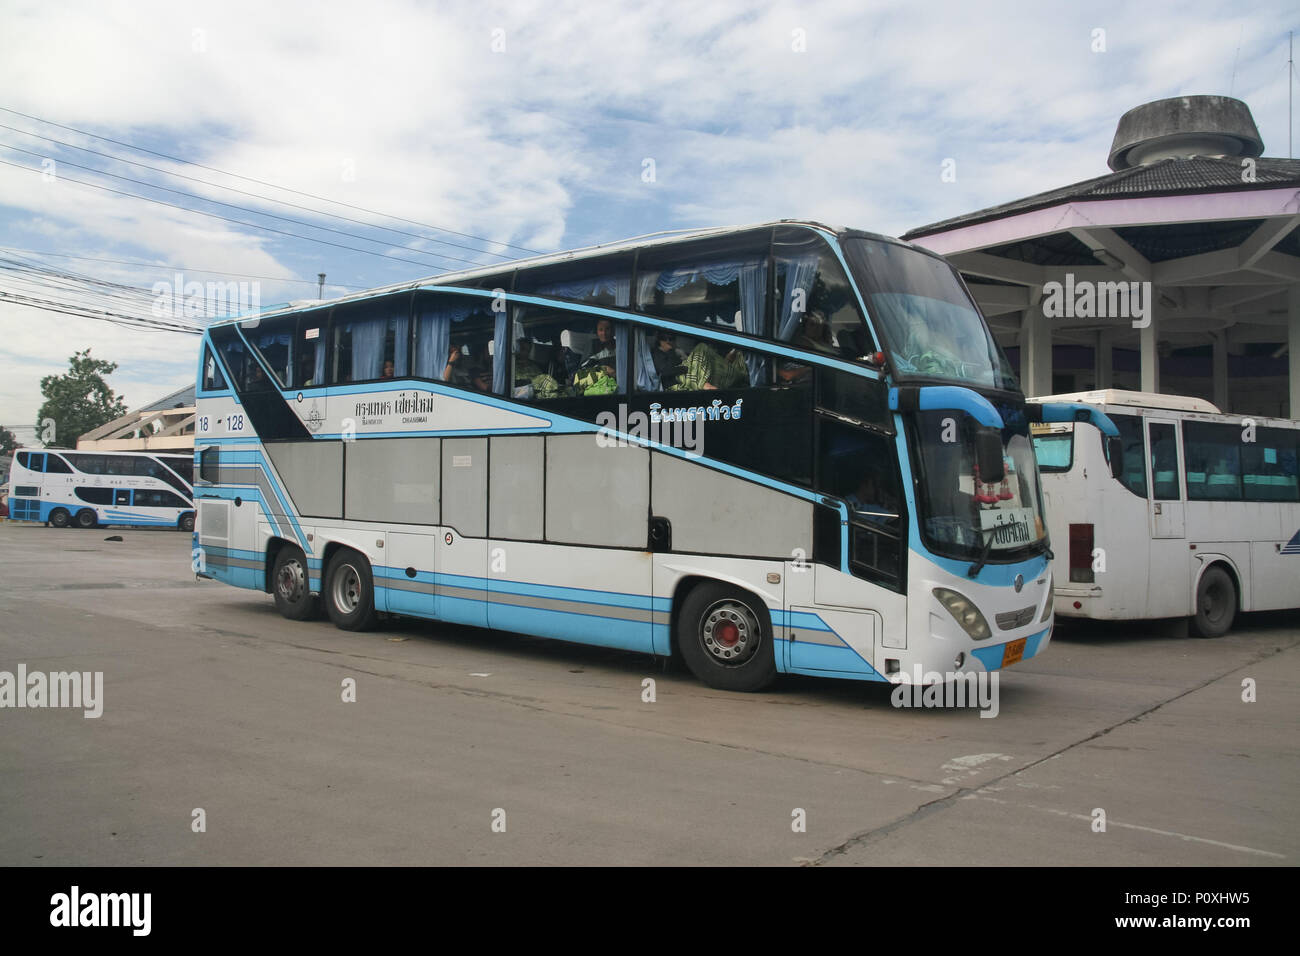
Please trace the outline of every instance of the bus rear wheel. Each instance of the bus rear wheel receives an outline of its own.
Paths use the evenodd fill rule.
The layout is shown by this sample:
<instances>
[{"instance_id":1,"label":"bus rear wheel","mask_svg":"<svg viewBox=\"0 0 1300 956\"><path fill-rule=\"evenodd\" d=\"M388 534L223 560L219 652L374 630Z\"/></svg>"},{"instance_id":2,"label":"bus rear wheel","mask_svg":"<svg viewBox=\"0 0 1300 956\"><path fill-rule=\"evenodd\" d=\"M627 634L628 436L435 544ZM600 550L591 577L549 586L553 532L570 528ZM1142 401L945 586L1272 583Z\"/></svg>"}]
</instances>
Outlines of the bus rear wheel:
<instances>
[{"instance_id":1,"label":"bus rear wheel","mask_svg":"<svg viewBox=\"0 0 1300 956\"><path fill-rule=\"evenodd\" d=\"M50 514L48 520L49 524L56 528L67 528L71 523L71 517L67 510L62 508L56 508Z\"/></svg>"},{"instance_id":2,"label":"bus rear wheel","mask_svg":"<svg viewBox=\"0 0 1300 956\"><path fill-rule=\"evenodd\" d=\"M82 509L77 514L75 518L75 523L78 528L87 530L96 528L99 525L96 513L90 509Z\"/></svg>"},{"instance_id":3,"label":"bus rear wheel","mask_svg":"<svg viewBox=\"0 0 1300 956\"><path fill-rule=\"evenodd\" d=\"M757 597L739 589L721 584L707 583L693 589L682 604L678 622L678 645L684 661L693 674L705 684L716 689L745 692L758 691L769 685L776 677L775 659L768 610Z\"/></svg>"},{"instance_id":4,"label":"bus rear wheel","mask_svg":"<svg viewBox=\"0 0 1300 956\"><path fill-rule=\"evenodd\" d=\"M272 573L272 587L276 609L287 619L301 621L313 616L314 600L310 588L307 563L302 551L294 546L282 546L277 554Z\"/></svg>"},{"instance_id":5,"label":"bus rear wheel","mask_svg":"<svg viewBox=\"0 0 1300 956\"><path fill-rule=\"evenodd\" d=\"M342 549L330 559L322 594L328 616L338 629L353 631L365 631L373 628L377 620L377 614L375 609L372 571L366 557L351 549Z\"/></svg>"},{"instance_id":6,"label":"bus rear wheel","mask_svg":"<svg viewBox=\"0 0 1300 956\"><path fill-rule=\"evenodd\" d=\"M193 532L195 523L195 517L193 512L188 512L180 517L178 524L179 529L184 532Z\"/></svg>"},{"instance_id":7,"label":"bus rear wheel","mask_svg":"<svg viewBox=\"0 0 1300 956\"><path fill-rule=\"evenodd\" d=\"M1235 586L1230 575L1222 567L1212 566L1203 573L1197 587L1196 613L1191 620L1191 629L1196 636L1203 638L1217 638L1226 633L1233 623L1237 609L1237 595Z\"/></svg>"}]
</instances>

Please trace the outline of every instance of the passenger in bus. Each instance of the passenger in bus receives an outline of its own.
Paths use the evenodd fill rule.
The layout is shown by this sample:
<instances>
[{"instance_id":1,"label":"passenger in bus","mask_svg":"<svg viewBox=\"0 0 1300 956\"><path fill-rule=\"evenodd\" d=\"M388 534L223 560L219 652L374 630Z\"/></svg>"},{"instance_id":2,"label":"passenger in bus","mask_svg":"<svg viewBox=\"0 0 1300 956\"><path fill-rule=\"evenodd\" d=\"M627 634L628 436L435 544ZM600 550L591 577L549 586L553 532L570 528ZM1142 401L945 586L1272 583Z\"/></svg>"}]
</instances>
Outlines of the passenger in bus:
<instances>
[{"instance_id":1,"label":"passenger in bus","mask_svg":"<svg viewBox=\"0 0 1300 956\"><path fill-rule=\"evenodd\" d=\"M394 361L390 359L385 359L383 365L382 374L382 378L386 379L390 379L394 378L395 372L395 368Z\"/></svg>"},{"instance_id":2,"label":"passenger in bus","mask_svg":"<svg viewBox=\"0 0 1300 956\"><path fill-rule=\"evenodd\" d=\"M514 397L526 400L542 400L557 397L560 391L560 383L533 359L534 343L531 338L521 338L517 344L515 364L515 380Z\"/></svg>"},{"instance_id":3,"label":"passenger in bus","mask_svg":"<svg viewBox=\"0 0 1300 956\"><path fill-rule=\"evenodd\" d=\"M478 391L488 393L492 393L492 373L491 369L485 366L479 366L472 373L471 380L473 388Z\"/></svg>"},{"instance_id":4,"label":"passenger in bus","mask_svg":"<svg viewBox=\"0 0 1300 956\"><path fill-rule=\"evenodd\" d=\"M573 385L581 395L595 395L617 393L617 384L615 367L616 357L616 347L612 321L606 318L597 319L591 354L584 359L574 374Z\"/></svg>"},{"instance_id":5,"label":"passenger in bus","mask_svg":"<svg viewBox=\"0 0 1300 956\"><path fill-rule=\"evenodd\" d=\"M679 376L675 385L671 386L671 390L713 390L743 387L748 382L749 374L745 360L738 349L731 349L724 358L707 342L699 342L692 350L686 360L684 372Z\"/></svg>"},{"instance_id":6,"label":"passenger in bus","mask_svg":"<svg viewBox=\"0 0 1300 956\"><path fill-rule=\"evenodd\" d=\"M863 471L857 488L845 498L854 511L856 516L880 524L894 524L898 517L898 500L889 487L889 482L871 469Z\"/></svg>"},{"instance_id":7,"label":"passenger in bus","mask_svg":"<svg viewBox=\"0 0 1300 956\"><path fill-rule=\"evenodd\" d=\"M672 389L685 371L686 356L675 345L675 335L669 331L659 331L656 335L655 346L652 356L654 368L661 385L665 389Z\"/></svg>"},{"instance_id":8,"label":"passenger in bus","mask_svg":"<svg viewBox=\"0 0 1300 956\"><path fill-rule=\"evenodd\" d=\"M823 312L814 309L806 313L792 343L796 347L829 355L838 355L833 341L830 324ZM779 381L788 384L797 384L810 380L811 366L801 362L790 360L778 365L777 374Z\"/></svg>"}]
</instances>

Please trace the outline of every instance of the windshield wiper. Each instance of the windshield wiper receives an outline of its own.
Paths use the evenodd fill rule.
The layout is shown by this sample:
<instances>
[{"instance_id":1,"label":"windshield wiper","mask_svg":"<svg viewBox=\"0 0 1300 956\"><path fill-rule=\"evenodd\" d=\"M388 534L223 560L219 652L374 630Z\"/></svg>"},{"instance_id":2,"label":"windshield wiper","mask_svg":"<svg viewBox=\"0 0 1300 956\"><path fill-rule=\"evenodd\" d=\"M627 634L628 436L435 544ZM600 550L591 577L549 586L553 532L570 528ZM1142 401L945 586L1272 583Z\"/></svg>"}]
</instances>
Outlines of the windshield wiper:
<instances>
[{"instance_id":1,"label":"windshield wiper","mask_svg":"<svg viewBox=\"0 0 1300 956\"><path fill-rule=\"evenodd\" d=\"M979 558L968 571L968 577L972 579L976 577L983 567L987 562L994 539L993 529L985 529L987 538Z\"/></svg>"}]
</instances>

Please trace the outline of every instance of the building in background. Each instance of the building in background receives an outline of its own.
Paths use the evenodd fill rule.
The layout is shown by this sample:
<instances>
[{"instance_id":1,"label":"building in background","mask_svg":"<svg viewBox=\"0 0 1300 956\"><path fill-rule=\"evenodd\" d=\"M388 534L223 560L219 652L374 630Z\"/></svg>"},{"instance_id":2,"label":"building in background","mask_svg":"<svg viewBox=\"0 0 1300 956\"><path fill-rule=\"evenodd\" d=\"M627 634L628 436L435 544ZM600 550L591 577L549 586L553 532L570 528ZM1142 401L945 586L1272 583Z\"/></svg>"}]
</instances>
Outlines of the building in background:
<instances>
[{"instance_id":1,"label":"building in background","mask_svg":"<svg viewBox=\"0 0 1300 956\"><path fill-rule=\"evenodd\" d=\"M183 452L192 453L194 446L195 386L191 384L168 395L149 405L131 412L81 436L77 443L78 450Z\"/></svg>"},{"instance_id":2,"label":"building in background","mask_svg":"<svg viewBox=\"0 0 1300 956\"><path fill-rule=\"evenodd\" d=\"M960 269L1031 396L1114 387L1197 396L1233 413L1300 417L1300 160L1262 157L1263 144L1248 107L1240 100L1216 96L1189 96L1157 101L1132 109L1120 119L1109 157L1110 174L911 230L903 238L943 254ZM1148 310L1144 316L1129 315L1134 305Z\"/></svg>"}]
</instances>

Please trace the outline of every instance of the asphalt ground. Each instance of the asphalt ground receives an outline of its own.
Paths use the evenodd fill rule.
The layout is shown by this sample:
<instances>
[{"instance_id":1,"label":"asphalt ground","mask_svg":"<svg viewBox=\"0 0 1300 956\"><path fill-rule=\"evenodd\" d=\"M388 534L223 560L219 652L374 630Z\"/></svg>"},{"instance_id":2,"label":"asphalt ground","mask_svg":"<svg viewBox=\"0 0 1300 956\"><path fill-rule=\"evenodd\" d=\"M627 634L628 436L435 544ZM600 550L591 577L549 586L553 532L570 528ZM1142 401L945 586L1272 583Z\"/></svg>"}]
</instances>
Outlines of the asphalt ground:
<instances>
[{"instance_id":1,"label":"asphalt ground","mask_svg":"<svg viewBox=\"0 0 1300 956\"><path fill-rule=\"evenodd\" d=\"M194 578L187 533L125 529L65 530L0 523L0 670L103 672L102 717L88 720L79 709L0 708L0 865L554 864L1081 865L1295 865L1300 853L1294 798L1300 783L1296 713L1300 712L1300 613L1244 615L1228 637L1199 641L1166 624L1060 626L1048 651L1003 673L996 718L981 718L978 710L896 709L888 686L790 677L756 696L717 692L647 656L424 621L392 620L371 634L343 633L324 621L294 623L279 617L269 596ZM355 701L344 701L346 679L355 681ZM1248 678L1256 700L1242 700Z\"/></svg>"}]
</instances>

